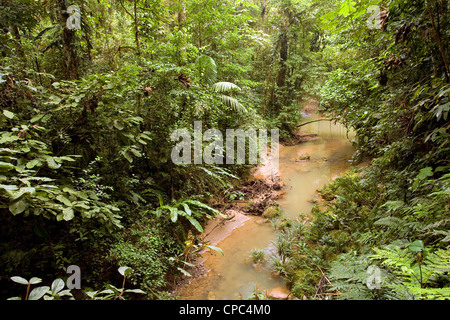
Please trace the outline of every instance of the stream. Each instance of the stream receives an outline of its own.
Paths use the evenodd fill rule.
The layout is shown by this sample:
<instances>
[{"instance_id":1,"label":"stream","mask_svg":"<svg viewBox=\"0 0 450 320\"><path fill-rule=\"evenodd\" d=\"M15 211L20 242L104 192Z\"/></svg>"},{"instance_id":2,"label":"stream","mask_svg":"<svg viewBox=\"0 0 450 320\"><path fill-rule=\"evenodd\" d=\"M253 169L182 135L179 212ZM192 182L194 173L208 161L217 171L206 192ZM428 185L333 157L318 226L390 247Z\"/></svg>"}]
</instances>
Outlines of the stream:
<instances>
[{"instance_id":1,"label":"stream","mask_svg":"<svg viewBox=\"0 0 450 320\"><path fill-rule=\"evenodd\" d=\"M189 283L180 289L177 294L181 300L200 300L213 299L226 300L247 299L256 289L261 292L275 288L287 291L283 278L275 275L271 272L268 260L263 264L253 264L250 257L250 249L264 249L266 260L275 249L272 243L277 235L273 227L264 217L240 214L224 225L219 235L205 240L222 249L225 255L204 253L201 261L206 273L202 276L192 279ZM285 193L282 198L277 201L283 211L283 216L295 219L300 213L310 214L314 199L317 195L317 190L351 167L351 158L355 150L347 137L347 130L342 125L327 121L320 121L301 126L302 132L318 135L316 139L291 146L280 145L279 154L279 169L280 177L284 184ZM318 119L319 115L309 115L301 119L305 122ZM310 160L298 160L308 156ZM350 132L349 137L354 137ZM209 232L206 227L205 233Z\"/></svg>"}]
</instances>

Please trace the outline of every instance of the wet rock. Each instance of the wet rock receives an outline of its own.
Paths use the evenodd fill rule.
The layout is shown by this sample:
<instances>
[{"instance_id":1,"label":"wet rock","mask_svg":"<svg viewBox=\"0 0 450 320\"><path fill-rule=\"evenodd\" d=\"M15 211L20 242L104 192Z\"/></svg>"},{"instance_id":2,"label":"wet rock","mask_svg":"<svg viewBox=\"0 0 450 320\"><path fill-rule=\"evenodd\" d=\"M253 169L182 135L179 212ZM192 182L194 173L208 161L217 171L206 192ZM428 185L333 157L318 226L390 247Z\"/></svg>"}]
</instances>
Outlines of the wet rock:
<instances>
[{"instance_id":1,"label":"wet rock","mask_svg":"<svg viewBox=\"0 0 450 320\"><path fill-rule=\"evenodd\" d=\"M264 211L262 215L265 218L269 219L274 218L280 215L280 208L276 206L268 206Z\"/></svg>"},{"instance_id":2,"label":"wet rock","mask_svg":"<svg viewBox=\"0 0 450 320\"><path fill-rule=\"evenodd\" d=\"M311 159L309 154L304 154L300 155L297 159L295 159L296 162L303 161L309 161Z\"/></svg>"},{"instance_id":3,"label":"wet rock","mask_svg":"<svg viewBox=\"0 0 450 320\"><path fill-rule=\"evenodd\" d=\"M269 299L280 300L287 300L291 294L289 290L285 288L281 287L277 287L267 291L267 297L271 298Z\"/></svg>"},{"instance_id":4,"label":"wet rock","mask_svg":"<svg viewBox=\"0 0 450 320\"><path fill-rule=\"evenodd\" d=\"M263 225L267 223L267 219L255 219L254 222L259 225Z\"/></svg>"}]
</instances>

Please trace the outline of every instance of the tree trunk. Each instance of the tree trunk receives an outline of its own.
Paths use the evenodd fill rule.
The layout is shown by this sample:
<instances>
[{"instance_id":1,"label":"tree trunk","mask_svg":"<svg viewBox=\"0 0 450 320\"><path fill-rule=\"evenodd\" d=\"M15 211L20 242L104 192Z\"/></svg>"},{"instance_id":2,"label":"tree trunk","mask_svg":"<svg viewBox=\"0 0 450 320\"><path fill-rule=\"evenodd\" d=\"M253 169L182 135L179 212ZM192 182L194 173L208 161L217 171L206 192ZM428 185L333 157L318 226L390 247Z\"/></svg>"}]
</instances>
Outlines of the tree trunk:
<instances>
[{"instance_id":1,"label":"tree trunk","mask_svg":"<svg viewBox=\"0 0 450 320\"><path fill-rule=\"evenodd\" d=\"M135 34L135 39L137 51L137 55L140 55L140 49L139 32L138 22L137 9L137 0L134 0L134 16Z\"/></svg>"},{"instance_id":2,"label":"tree trunk","mask_svg":"<svg viewBox=\"0 0 450 320\"><path fill-rule=\"evenodd\" d=\"M13 25L12 27L11 25L11 33L14 38L15 42L15 44L14 44L16 49L17 55L23 58L25 57L22 47L20 34L17 25Z\"/></svg>"},{"instance_id":3,"label":"tree trunk","mask_svg":"<svg viewBox=\"0 0 450 320\"><path fill-rule=\"evenodd\" d=\"M65 68L65 72L67 79L73 80L78 78L78 60L74 44L74 39L75 37L74 32L66 27L66 22L70 15L67 12L67 8L64 0L59 0L59 15L60 23L63 29L62 36L63 55Z\"/></svg>"}]
</instances>

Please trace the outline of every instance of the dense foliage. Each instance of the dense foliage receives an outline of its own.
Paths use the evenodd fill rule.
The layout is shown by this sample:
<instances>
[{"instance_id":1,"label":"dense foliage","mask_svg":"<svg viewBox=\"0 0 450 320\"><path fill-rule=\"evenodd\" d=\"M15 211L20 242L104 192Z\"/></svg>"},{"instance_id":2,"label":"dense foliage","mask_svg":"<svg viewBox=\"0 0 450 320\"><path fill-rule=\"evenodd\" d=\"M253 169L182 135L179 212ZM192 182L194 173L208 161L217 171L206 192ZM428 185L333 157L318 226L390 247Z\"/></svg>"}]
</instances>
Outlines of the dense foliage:
<instances>
[{"instance_id":1,"label":"dense foliage","mask_svg":"<svg viewBox=\"0 0 450 320\"><path fill-rule=\"evenodd\" d=\"M16 0L0 2L0 109L0 198L2 229L1 265L2 297L12 296L11 290L23 290L10 281L11 275L30 279L37 276L50 283L54 279L67 278L65 271L68 265L76 264L82 269L84 286L99 290L105 282L122 281L115 270L121 266L130 266L129 279L147 293L148 298L166 297L175 277L186 272L186 242L200 249L201 244L190 241L189 234L199 234L206 219L222 214L208 204L210 198L223 192L248 172L248 165L223 166L215 165L176 165L170 160L174 143L169 136L179 127L193 131L194 120L202 120L203 129L264 128L280 127L286 137L300 115L295 101L302 87L297 79L293 85L287 79L308 66L292 68L294 60L310 54L296 49L288 56L276 43L294 36L299 22L291 16L298 6L308 6L284 1L203 1L195 0L73 1L57 0L47 1ZM308 45L313 31L305 28L303 40ZM283 74L284 84L274 78L277 73ZM276 33L281 24L286 26L282 35ZM282 96L286 103L276 103Z\"/></svg>"},{"instance_id":2,"label":"dense foliage","mask_svg":"<svg viewBox=\"0 0 450 320\"><path fill-rule=\"evenodd\" d=\"M357 140L355 160L370 160L370 167L352 171L320 190L324 202L314 207L310 221L300 220L293 229L283 234L293 244L284 270L292 284L294 294L300 297L304 295L318 298L333 297L343 299L448 299L450 295L449 263L449 162L449 74L448 70L449 18L448 3L444 1L364 1L356 3L343 1L322 18L325 29L331 32L328 41L352 58L351 63L342 59L341 51L335 52L336 60L321 91L322 111L356 130ZM365 5L381 5L378 30L366 28ZM374 270L378 270L378 284L371 288L367 282ZM298 233L297 224L310 226ZM324 279L318 269L325 271L328 277Z\"/></svg>"}]
</instances>

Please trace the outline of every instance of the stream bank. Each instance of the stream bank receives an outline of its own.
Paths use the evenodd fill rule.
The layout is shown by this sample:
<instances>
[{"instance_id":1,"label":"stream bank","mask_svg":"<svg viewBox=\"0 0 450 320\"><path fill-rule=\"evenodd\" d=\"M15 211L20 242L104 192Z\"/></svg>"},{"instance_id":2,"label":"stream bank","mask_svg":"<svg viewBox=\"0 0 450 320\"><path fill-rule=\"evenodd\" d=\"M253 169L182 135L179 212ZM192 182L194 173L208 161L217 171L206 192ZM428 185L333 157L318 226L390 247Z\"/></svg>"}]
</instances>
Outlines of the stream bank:
<instances>
[{"instance_id":1,"label":"stream bank","mask_svg":"<svg viewBox=\"0 0 450 320\"><path fill-rule=\"evenodd\" d=\"M271 258L277 255L277 249L274 244L276 232L273 226L274 221L261 215L267 207L279 205L283 213L279 219L296 219L301 214L309 214L314 204L318 189L351 167L351 159L354 152L353 146L347 138L348 131L338 124L322 121L303 126L301 131L296 136L295 143L279 146L279 170L273 175L270 161L255 168L249 181L243 183L237 191L246 195L242 201L233 201L223 212L232 218L227 220L220 218L209 221L201 237L203 242L219 247L224 251L224 256L217 254L213 255L208 251L204 251L196 263L194 277L184 279L173 294L184 300L227 299L247 299L255 294L261 294L273 299L292 299L283 277L275 272L271 265ZM262 250L264 258L261 263L254 263L251 254L251 250ZM319 117L314 114L303 117L306 122Z\"/></svg>"}]
</instances>

